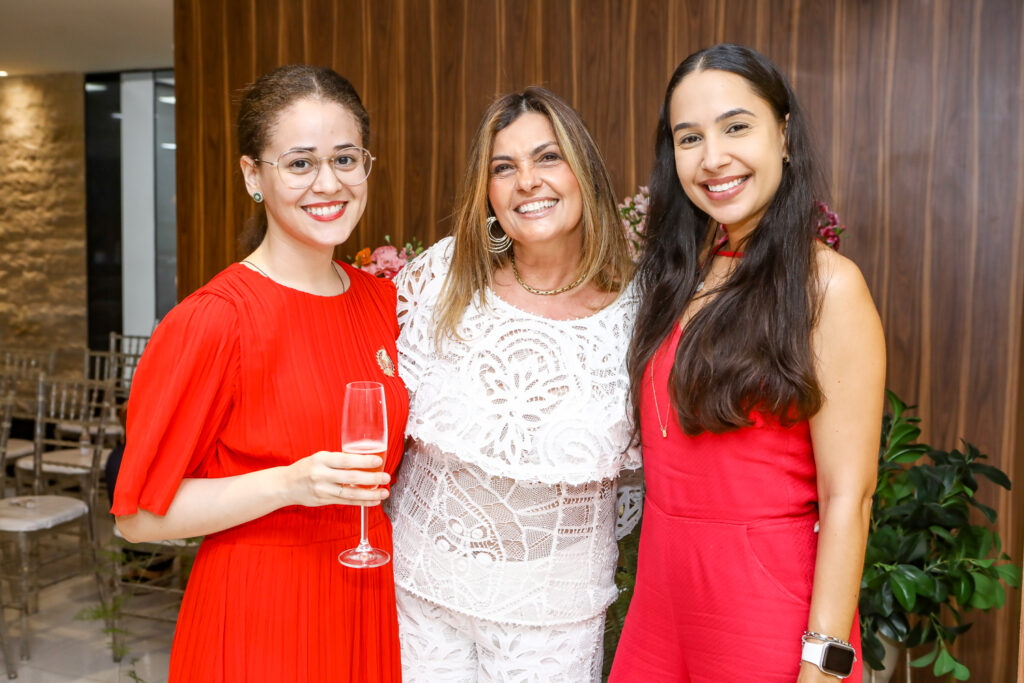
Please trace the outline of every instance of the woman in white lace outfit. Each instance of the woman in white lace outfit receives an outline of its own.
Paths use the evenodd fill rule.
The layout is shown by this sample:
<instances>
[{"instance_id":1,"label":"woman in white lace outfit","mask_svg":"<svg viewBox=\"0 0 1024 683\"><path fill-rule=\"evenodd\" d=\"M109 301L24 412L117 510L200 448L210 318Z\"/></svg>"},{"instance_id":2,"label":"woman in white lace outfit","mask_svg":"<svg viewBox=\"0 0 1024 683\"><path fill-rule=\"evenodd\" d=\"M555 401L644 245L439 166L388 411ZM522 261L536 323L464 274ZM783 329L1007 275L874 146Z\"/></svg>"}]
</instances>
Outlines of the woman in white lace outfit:
<instances>
[{"instance_id":1,"label":"woman in white lace outfit","mask_svg":"<svg viewBox=\"0 0 1024 683\"><path fill-rule=\"evenodd\" d=\"M453 237L443 238L398 275L399 365L411 399L405 462L392 493L394 554L404 681L551 681L579 682L600 680L605 610L615 597L617 478L623 467L638 468L640 459L631 446L625 358L636 309L629 258L608 175L594 142L577 112L552 93L537 87L499 98L487 111L478 130L457 210Z\"/></svg>"}]
</instances>

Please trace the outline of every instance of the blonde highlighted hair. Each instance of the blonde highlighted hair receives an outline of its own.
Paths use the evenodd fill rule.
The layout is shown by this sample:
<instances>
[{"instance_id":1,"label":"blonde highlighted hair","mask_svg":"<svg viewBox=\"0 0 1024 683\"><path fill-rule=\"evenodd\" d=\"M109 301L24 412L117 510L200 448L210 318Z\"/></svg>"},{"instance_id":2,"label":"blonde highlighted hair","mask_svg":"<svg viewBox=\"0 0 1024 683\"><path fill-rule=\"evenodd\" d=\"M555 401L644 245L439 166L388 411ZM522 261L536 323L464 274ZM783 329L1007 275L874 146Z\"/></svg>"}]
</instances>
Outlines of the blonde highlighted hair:
<instances>
[{"instance_id":1,"label":"blonde highlighted hair","mask_svg":"<svg viewBox=\"0 0 1024 683\"><path fill-rule=\"evenodd\" d=\"M631 278L633 270L609 175L596 145L580 115L557 95L541 87L533 86L519 92L507 94L494 101L483 116L475 137L455 212L453 258L440 297L434 320L436 341L457 336L456 328L466 309L476 300L481 306L486 305L486 292L491 287L494 271L508 262L511 249L499 254L489 253L486 222L494 213L488 198L491 158L495 136L525 113L538 113L548 117L563 156L577 179L582 199L582 244L580 270L585 282L592 282L606 292L620 292Z\"/></svg>"}]
</instances>

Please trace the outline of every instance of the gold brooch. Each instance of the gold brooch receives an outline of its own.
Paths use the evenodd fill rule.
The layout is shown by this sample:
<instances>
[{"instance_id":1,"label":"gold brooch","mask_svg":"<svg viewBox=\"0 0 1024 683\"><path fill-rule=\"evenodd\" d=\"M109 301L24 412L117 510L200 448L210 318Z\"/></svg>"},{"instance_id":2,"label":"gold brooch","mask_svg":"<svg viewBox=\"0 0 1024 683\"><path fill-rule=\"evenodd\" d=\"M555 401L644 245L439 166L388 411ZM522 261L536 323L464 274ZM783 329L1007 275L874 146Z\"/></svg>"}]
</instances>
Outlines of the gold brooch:
<instances>
[{"instance_id":1,"label":"gold brooch","mask_svg":"<svg viewBox=\"0 0 1024 683\"><path fill-rule=\"evenodd\" d=\"M381 347L376 353L376 359L381 369L386 376L391 377L395 377L395 370L394 365L385 348Z\"/></svg>"}]
</instances>

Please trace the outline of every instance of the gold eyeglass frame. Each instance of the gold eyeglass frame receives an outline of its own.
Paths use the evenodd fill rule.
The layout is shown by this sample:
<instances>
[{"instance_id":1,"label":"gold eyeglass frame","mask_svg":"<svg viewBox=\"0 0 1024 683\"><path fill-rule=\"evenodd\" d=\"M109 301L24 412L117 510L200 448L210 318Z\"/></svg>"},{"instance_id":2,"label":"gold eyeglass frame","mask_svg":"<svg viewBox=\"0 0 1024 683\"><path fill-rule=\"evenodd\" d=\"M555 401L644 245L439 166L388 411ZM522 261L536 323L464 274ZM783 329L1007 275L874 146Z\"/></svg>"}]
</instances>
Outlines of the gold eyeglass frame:
<instances>
[{"instance_id":1,"label":"gold eyeglass frame","mask_svg":"<svg viewBox=\"0 0 1024 683\"><path fill-rule=\"evenodd\" d=\"M322 157L311 156L316 162L315 172L310 174L311 178L310 183L298 187L291 185L281 170L280 163L281 158L289 154L295 154L294 150L284 152L279 156L277 161L269 161L257 158L251 158L255 164L266 164L275 167L281 180L291 189L306 189L312 186L318 177L323 161L334 159L347 152L359 151L363 153L368 161L369 168L364 178L357 183L348 183L341 179L335 171L334 175L338 182L348 187L358 186L366 182L372 170L376 157L367 149L356 146L349 146L341 149L330 155Z\"/></svg>"}]
</instances>

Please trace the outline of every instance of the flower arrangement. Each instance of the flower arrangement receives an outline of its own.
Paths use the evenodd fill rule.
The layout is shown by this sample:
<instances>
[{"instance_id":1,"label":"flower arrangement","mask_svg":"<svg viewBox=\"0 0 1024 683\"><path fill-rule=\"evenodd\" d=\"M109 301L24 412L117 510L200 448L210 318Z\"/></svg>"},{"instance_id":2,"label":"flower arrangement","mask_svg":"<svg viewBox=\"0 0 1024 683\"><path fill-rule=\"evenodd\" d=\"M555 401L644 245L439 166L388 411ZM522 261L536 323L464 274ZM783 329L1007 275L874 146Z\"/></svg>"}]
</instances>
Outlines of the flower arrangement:
<instances>
[{"instance_id":1,"label":"flower arrangement","mask_svg":"<svg viewBox=\"0 0 1024 683\"><path fill-rule=\"evenodd\" d=\"M643 235L650 197L649 188L645 186L640 186L636 194L625 199L622 203L618 204L618 208L627 240L628 247L631 258L636 261L642 249L643 243Z\"/></svg>"},{"instance_id":2,"label":"flower arrangement","mask_svg":"<svg viewBox=\"0 0 1024 683\"><path fill-rule=\"evenodd\" d=\"M393 279L411 259L421 253L424 249L422 242L417 238L413 238L402 247L398 248L391 244L389 235L385 235L385 244L372 250L368 247L361 249L352 259L353 265L370 274L380 278Z\"/></svg>"},{"instance_id":3,"label":"flower arrangement","mask_svg":"<svg viewBox=\"0 0 1024 683\"><path fill-rule=\"evenodd\" d=\"M840 240L840 236L845 230L845 226L840 224L837 214L830 209L824 202L818 201L815 204L819 212L819 216L817 226L818 239L831 248L838 251Z\"/></svg>"},{"instance_id":4,"label":"flower arrangement","mask_svg":"<svg viewBox=\"0 0 1024 683\"><path fill-rule=\"evenodd\" d=\"M645 225L650 199L650 194L648 186L640 186L636 194L625 199L618 207L631 258L636 262L643 247ZM825 203L818 200L815 204L819 214L817 224L818 239L829 247L838 251L841 235L846 227L840 224L837 214Z\"/></svg>"}]
</instances>

